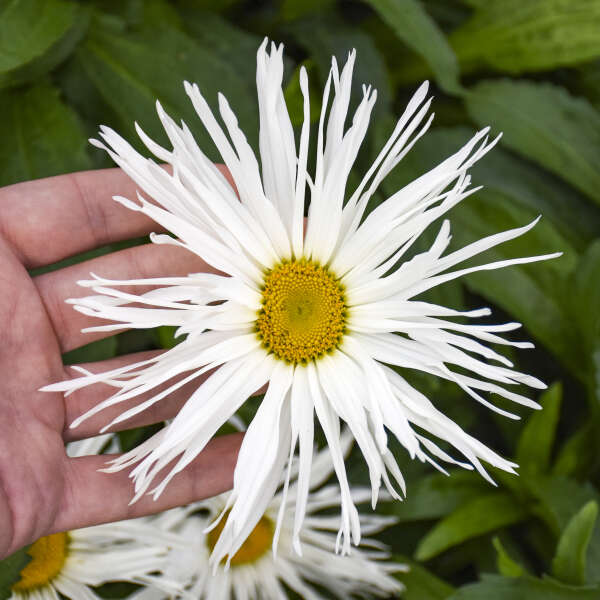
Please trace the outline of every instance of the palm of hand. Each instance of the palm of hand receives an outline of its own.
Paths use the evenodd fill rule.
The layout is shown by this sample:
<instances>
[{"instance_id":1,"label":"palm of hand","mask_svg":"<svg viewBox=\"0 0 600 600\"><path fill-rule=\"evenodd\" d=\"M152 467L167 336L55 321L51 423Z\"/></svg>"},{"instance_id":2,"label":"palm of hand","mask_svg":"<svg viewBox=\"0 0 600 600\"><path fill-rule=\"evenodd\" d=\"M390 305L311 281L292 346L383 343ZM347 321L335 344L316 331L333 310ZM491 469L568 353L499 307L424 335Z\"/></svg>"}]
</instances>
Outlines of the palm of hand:
<instances>
[{"instance_id":1,"label":"palm of hand","mask_svg":"<svg viewBox=\"0 0 600 600\"><path fill-rule=\"evenodd\" d=\"M81 328L91 324L91 319L72 310L63 300L80 294L75 281L88 277L90 271L106 273L116 277L152 277L207 269L200 259L178 248L161 249L150 244L132 248L32 278L27 270L108 243L147 234L157 227L153 223L111 201L112 194L135 195L134 185L118 168L57 177L15 185L0 190L0 329L2 336L0 350L0 559L45 534L148 514L222 492L231 486L233 469L241 440L239 434L215 439L188 469L178 475L158 502L147 497L128 507L133 492L126 472L109 475L98 472L107 457L93 456L72 459L65 455L64 442L94 436L112 415L101 413L73 431L69 424L105 396L107 390L97 385L65 398L60 394L39 392L41 386L73 376L62 364L61 353L109 334L81 334ZM174 415L191 390L184 386L176 396L169 398L152 410L122 424L122 429L161 421ZM91 370L102 371L141 358L121 357L85 366Z\"/></svg>"},{"instance_id":2,"label":"palm of hand","mask_svg":"<svg viewBox=\"0 0 600 600\"><path fill-rule=\"evenodd\" d=\"M0 542L0 556L15 549L13 540L33 540L51 529L64 496L66 462L62 434L65 423L64 403L59 393L51 396L37 391L46 382L56 380L64 376L59 343L36 286L5 240L0 237L0 275L3 292L0 296L0 322L2 326L2 341L0 345L0 371L3 380L0 401L2 415L0 441L0 529L3 533Z\"/></svg>"}]
</instances>

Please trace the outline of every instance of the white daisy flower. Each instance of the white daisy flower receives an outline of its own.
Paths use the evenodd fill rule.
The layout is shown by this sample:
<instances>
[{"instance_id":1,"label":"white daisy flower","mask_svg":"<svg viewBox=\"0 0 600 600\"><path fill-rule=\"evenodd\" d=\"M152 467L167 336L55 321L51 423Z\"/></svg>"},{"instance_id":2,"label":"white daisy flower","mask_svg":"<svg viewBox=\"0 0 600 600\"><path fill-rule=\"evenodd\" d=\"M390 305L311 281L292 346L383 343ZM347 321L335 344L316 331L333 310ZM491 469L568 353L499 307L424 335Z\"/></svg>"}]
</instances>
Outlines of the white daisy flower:
<instances>
[{"instance_id":1,"label":"white daisy flower","mask_svg":"<svg viewBox=\"0 0 600 600\"><path fill-rule=\"evenodd\" d=\"M317 590L325 589L338 598L388 596L401 592L404 586L389 574L408 570L405 565L387 561L386 547L376 540L363 538L360 549L353 549L351 556L333 554L340 518L322 512L339 505L339 487L333 485L323 486L333 472L331 457L326 448L316 455L311 473L305 523L300 533L301 547L294 551L294 511L286 502L287 495L296 491L297 481L286 486L286 478L282 477L283 488L270 502L265 512L239 550L224 565L209 566L209 557L221 536L229 514L222 512L227 505L228 493L171 512L170 528L180 533L189 542L185 549L175 550L170 554L169 577L185 583L185 593L196 600L230 599L247 600L280 600L287 597L286 587L307 600L319 600L325 597ZM362 532L371 535L394 523L395 518L360 514ZM131 600L166 600L173 597L149 586L135 593ZM351 491L354 503L369 502L371 493L369 488L356 488ZM342 435L341 444L345 455L351 446L352 436Z\"/></svg>"},{"instance_id":2,"label":"white daisy flower","mask_svg":"<svg viewBox=\"0 0 600 600\"><path fill-rule=\"evenodd\" d=\"M136 519L52 534L39 539L31 545L28 552L32 559L21 571L19 580L13 585L10 600L58 600L59 596L72 600L102 600L91 588L114 580L149 586L174 595L181 589L179 584L164 576L169 553L183 544L184 540L178 535L169 531L163 522L165 515ZM81 456L99 453L102 448L111 442L111 434L69 444L67 451L70 456Z\"/></svg>"},{"instance_id":3,"label":"white daisy flower","mask_svg":"<svg viewBox=\"0 0 600 600\"><path fill-rule=\"evenodd\" d=\"M340 444L340 419L348 424L368 464L374 506L382 480L389 493L399 498L392 479L404 493L404 479L386 443L391 432L413 457L442 469L436 459L474 469L491 481L481 461L512 473L515 466L463 431L402 377L405 370L419 370L456 383L476 401L503 415L518 418L481 395L487 391L534 409L540 405L506 387L522 384L543 390L546 386L536 378L513 370L511 362L484 343L531 347L531 343L509 341L498 335L519 328L518 322L498 325L456 323L452 317L480 318L490 314L488 307L464 312L419 300L420 293L469 273L553 258L558 254L513 259L455 269L456 265L531 229L535 223L493 235L444 255L450 241L450 223L444 220L432 246L426 252L410 255L412 245L427 227L479 188L470 188L469 168L495 144L483 129L452 156L388 198L367 216L366 208L379 184L431 125L426 82L417 90L388 140L356 189L347 190L347 179L366 133L377 92L367 86L350 125L346 126L355 53L351 52L341 72L333 59L316 134L316 170L311 177L307 171L310 125L307 71L300 70L300 86L304 99L304 120L297 147L282 91L283 49L264 41L257 53L257 85L260 115L260 166L225 98L219 94L219 111L226 130L217 121L197 86L185 82L185 89L232 175L235 190L196 144L186 124L177 125L157 103L157 110L173 149L162 148L137 127L141 139L160 162L172 164L172 174L138 153L114 131L104 126L97 142L154 202L138 194L138 202L115 196L125 207L144 213L175 235L152 235L153 243L180 245L199 256L222 274L192 273L185 277L119 281L96 276L79 284L92 289L96 295L72 300L76 311L113 322L89 328L92 332L173 325L187 339L162 355L102 374L80 371L82 376L44 389L69 392L99 382L111 384L117 391L73 423L171 382L168 386L114 419L110 426L134 416L206 372L216 369L194 392L172 422L152 438L113 462L108 472L132 466L136 500L148 491L158 497L175 474L185 468L202 450L225 421L263 384L269 388L243 440L226 509L229 516L211 560L234 555L262 516L277 487L286 461L299 445L299 465L294 532L297 541L306 510L312 457L315 414L325 435L340 485L342 519L338 549L345 553L360 540L360 523L346 474ZM450 457L432 438L448 443L465 457L464 463ZM139 294L122 291L122 286L154 285L152 291ZM304 205L309 194L308 219L303 236Z\"/></svg>"}]
</instances>

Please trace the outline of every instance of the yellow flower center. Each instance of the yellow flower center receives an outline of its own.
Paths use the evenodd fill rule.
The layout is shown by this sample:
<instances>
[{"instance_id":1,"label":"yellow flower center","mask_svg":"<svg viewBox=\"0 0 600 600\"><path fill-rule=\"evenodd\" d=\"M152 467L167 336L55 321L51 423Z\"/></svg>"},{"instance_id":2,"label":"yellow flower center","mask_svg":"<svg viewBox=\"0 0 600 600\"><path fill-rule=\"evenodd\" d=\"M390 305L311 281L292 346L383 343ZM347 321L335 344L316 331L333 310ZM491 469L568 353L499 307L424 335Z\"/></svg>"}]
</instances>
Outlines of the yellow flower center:
<instances>
[{"instance_id":1,"label":"yellow flower center","mask_svg":"<svg viewBox=\"0 0 600 600\"><path fill-rule=\"evenodd\" d=\"M238 551L231 559L230 564L234 566L255 562L267 552L270 548L273 540L274 528L273 522L268 517L263 516ZM207 538L207 544L210 550L213 550L222 532L228 518L229 512L227 512L216 527L209 532Z\"/></svg>"},{"instance_id":2,"label":"yellow flower center","mask_svg":"<svg viewBox=\"0 0 600 600\"><path fill-rule=\"evenodd\" d=\"M31 557L31 561L24 567L20 574L22 578L12 586L13 591L24 592L46 585L58 575L63 568L67 557L69 541L69 537L67 533L55 533L41 538L32 544L28 552Z\"/></svg>"},{"instance_id":3,"label":"yellow flower center","mask_svg":"<svg viewBox=\"0 0 600 600\"><path fill-rule=\"evenodd\" d=\"M277 358L292 363L305 363L333 350L340 344L345 330L346 309L343 286L328 269L313 262L302 260L282 263L267 273L264 280L262 296L262 307L259 312L256 326L258 335L266 349L274 353Z\"/></svg>"}]
</instances>

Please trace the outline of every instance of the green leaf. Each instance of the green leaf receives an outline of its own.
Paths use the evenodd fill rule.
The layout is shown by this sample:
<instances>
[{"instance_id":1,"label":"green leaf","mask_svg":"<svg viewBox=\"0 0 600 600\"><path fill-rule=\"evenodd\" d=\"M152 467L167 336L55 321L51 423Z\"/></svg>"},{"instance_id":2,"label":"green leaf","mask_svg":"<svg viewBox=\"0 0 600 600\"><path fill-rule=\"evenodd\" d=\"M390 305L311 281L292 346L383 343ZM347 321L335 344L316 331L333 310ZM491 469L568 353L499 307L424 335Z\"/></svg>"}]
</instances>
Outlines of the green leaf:
<instances>
[{"instance_id":1,"label":"green leaf","mask_svg":"<svg viewBox=\"0 0 600 600\"><path fill-rule=\"evenodd\" d=\"M174 326L162 326L155 329L156 334L158 343L160 347L168 349L173 348L184 340L186 336L180 336L179 338L175 338L175 333L178 328Z\"/></svg>"},{"instance_id":2,"label":"green leaf","mask_svg":"<svg viewBox=\"0 0 600 600\"><path fill-rule=\"evenodd\" d=\"M112 336L101 340L97 340L86 345L63 354L63 364L68 365L105 360L116 356L117 348L117 336Z\"/></svg>"},{"instance_id":3,"label":"green leaf","mask_svg":"<svg viewBox=\"0 0 600 600\"><path fill-rule=\"evenodd\" d=\"M291 21L306 16L311 13L323 12L333 6L336 0L283 0L281 4L281 17L286 21Z\"/></svg>"},{"instance_id":4,"label":"green leaf","mask_svg":"<svg viewBox=\"0 0 600 600\"><path fill-rule=\"evenodd\" d=\"M421 0L428 13L439 25L443 31L450 31L455 29L465 21L470 16L472 11L466 6L467 2L464 0Z\"/></svg>"},{"instance_id":5,"label":"green leaf","mask_svg":"<svg viewBox=\"0 0 600 600\"><path fill-rule=\"evenodd\" d=\"M496 0L460 0L462 4L466 5L474 9L485 7L488 3L492 3Z\"/></svg>"},{"instance_id":6,"label":"green leaf","mask_svg":"<svg viewBox=\"0 0 600 600\"><path fill-rule=\"evenodd\" d=\"M496 492L480 496L462 505L449 515L440 521L421 539L415 555L418 560L427 560L454 546L473 538L516 523L525 519L528 515L526 508L516 502L513 496L504 492Z\"/></svg>"},{"instance_id":7,"label":"green leaf","mask_svg":"<svg viewBox=\"0 0 600 600\"><path fill-rule=\"evenodd\" d=\"M523 478L531 495L540 503L535 510L557 536L565 529L570 520L584 504L591 500L600 501L600 493L596 491L590 483L580 483L570 478L559 476L551 476L540 474L531 474Z\"/></svg>"},{"instance_id":8,"label":"green leaf","mask_svg":"<svg viewBox=\"0 0 600 600\"><path fill-rule=\"evenodd\" d=\"M448 600L597 600L600 593L600 587L595 586L581 587L566 586L554 581L547 579L542 580L529 577L516 578L487 575L483 577L481 582L464 586L455 592Z\"/></svg>"},{"instance_id":9,"label":"green leaf","mask_svg":"<svg viewBox=\"0 0 600 600\"><path fill-rule=\"evenodd\" d=\"M123 452L127 452L138 446L162 429L165 423L157 423L151 426L141 427L117 432L120 448Z\"/></svg>"},{"instance_id":10,"label":"green leaf","mask_svg":"<svg viewBox=\"0 0 600 600\"><path fill-rule=\"evenodd\" d=\"M390 110L392 94L390 88L389 77L384 60L370 37L358 29L347 26L343 21L327 16L317 18L313 16L286 25L286 29L309 54L310 59L316 64L322 84L327 80L331 66L331 57L335 55L340 69L346 61L351 50L356 49L356 59L352 83L354 104L362 97L362 84L372 85L377 91L378 95L374 110L374 115L382 115Z\"/></svg>"},{"instance_id":11,"label":"green leaf","mask_svg":"<svg viewBox=\"0 0 600 600\"><path fill-rule=\"evenodd\" d=\"M572 295L570 295L573 321L577 326L590 356L595 352L600 342L600 312L598 308L600 304L600 239L591 244L580 260L573 274L571 282Z\"/></svg>"},{"instance_id":12,"label":"green leaf","mask_svg":"<svg viewBox=\"0 0 600 600\"><path fill-rule=\"evenodd\" d=\"M219 0L219 2L215 2L214 0L177 0L176 3L179 8L188 8L200 11L205 11L210 10L216 13L222 13L228 11L236 4L240 4L240 0ZM138 0L143 1L145 0Z\"/></svg>"},{"instance_id":13,"label":"green leaf","mask_svg":"<svg viewBox=\"0 0 600 600\"><path fill-rule=\"evenodd\" d=\"M556 476L535 475L533 474L523 478L531 495L538 503L531 508L548 526L557 538L564 532L572 518L576 515L583 505L591 501L600 504L600 493L589 483L581 483L565 477ZM589 581L596 583L600 582L600 527L595 527L589 543L587 561L587 577Z\"/></svg>"},{"instance_id":14,"label":"green leaf","mask_svg":"<svg viewBox=\"0 0 600 600\"><path fill-rule=\"evenodd\" d=\"M592 359L594 370L593 389L595 397L597 403L600 404L600 346L592 352Z\"/></svg>"},{"instance_id":15,"label":"green leaf","mask_svg":"<svg viewBox=\"0 0 600 600\"><path fill-rule=\"evenodd\" d=\"M376 10L383 21L387 23L404 43L422 57L431 68L439 85L447 92L453 94L460 93L462 89L459 79L459 73L457 61L453 51L442 32L436 23L427 13L419 0L366 0Z\"/></svg>"},{"instance_id":16,"label":"green leaf","mask_svg":"<svg viewBox=\"0 0 600 600\"><path fill-rule=\"evenodd\" d=\"M315 81L312 75L315 70L313 61L309 59L298 65L284 90L284 98L289 114L291 123L295 127L301 127L304 121L304 99L300 85L299 74L303 66L307 71L309 82L309 97L310 122L314 123L318 121L320 115L321 99L316 90L314 85L310 85L310 82Z\"/></svg>"},{"instance_id":17,"label":"green leaf","mask_svg":"<svg viewBox=\"0 0 600 600\"><path fill-rule=\"evenodd\" d=\"M598 424L594 421L588 421L565 442L559 452L551 472L556 475L568 476L572 476L576 478L584 478L592 472L600 457L600 448L598 430Z\"/></svg>"},{"instance_id":18,"label":"green leaf","mask_svg":"<svg viewBox=\"0 0 600 600\"><path fill-rule=\"evenodd\" d=\"M583 96L585 96L594 106L597 110L600 109L600 61L596 60L596 61L583 65L577 69L577 88Z\"/></svg>"},{"instance_id":19,"label":"green leaf","mask_svg":"<svg viewBox=\"0 0 600 600\"><path fill-rule=\"evenodd\" d=\"M527 471L545 472L549 469L550 459L556 432L562 398L562 387L561 383L556 383L541 395L539 401L542 406L542 410L534 413L529 417L520 437L517 448L516 461L520 466L522 472Z\"/></svg>"},{"instance_id":20,"label":"green leaf","mask_svg":"<svg viewBox=\"0 0 600 600\"><path fill-rule=\"evenodd\" d=\"M113 126L142 152L149 153L137 139L133 121L138 121L146 133L161 143L169 144L156 113L155 101L160 100L164 108L176 121L183 119L193 132L199 146L215 161L219 158L211 138L205 130L183 88L183 80L197 83L214 111L217 104L217 92L221 91L228 99L251 143L255 143L258 136L256 121L255 96L249 96L244 82L249 74L239 73L216 53L202 47L183 32L168 26L154 29L146 28L138 32L119 34L97 23L85 44L81 45L75 55L79 67L109 107L116 120L106 123ZM74 95L73 101L83 100Z\"/></svg>"},{"instance_id":21,"label":"green leaf","mask_svg":"<svg viewBox=\"0 0 600 600\"><path fill-rule=\"evenodd\" d=\"M479 476L471 472L462 470L454 470L449 476L439 473L435 473L418 479L415 484L410 486L410 491L404 501L390 504L392 514L401 522L439 518L447 515L465 503L472 500L481 494L489 490L489 485Z\"/></svg>"},{"instance_id":22,"label":"green leaf","mask_svg":"<svg viewBox=\"0 0 600 600\"><path fill-rule=\"evenodd\" d=\"M586 99L572 96L563 88L547 83L536 83L524 81L496 80L482 82L471 88L465 98L469 114L481 126L492 124L496 130L504 132L502 144L535 161L564 179L600 204L600 115Z\"/></svg>"},{"instance_id":23,"label":"green leaf","mask_svg":"<svg viewBox=\"0 0 600 600\"><path fill-rule=\"evenodd\" d=\"M598 351L600 347L600 312L598 308L600 304L600 239L591 244L580 260L569 282L570 293L567 297L570 316L573 327L578 334L578 340L579 346L582 350L583 358L579 366L579 374L586 384L590 398L596 407L599 396L599 372Z\"/></svg>"},{"instance_id":24,"label":"green leaf","mask_svg":"<svg viewBox=\"0 0 600 600\"><path fill-rule=\"evenodd\" d=\"M0 139L0 185L4 185L47 176L89 168L90 160L86 152L87 142L76 114L61 101L58 90L47 84L40 84L33 87L0 92L0 112L4 117L3 135Z\"/></svg>"},{"instance_id":25,"label":"green leaf","mask_svg":"<svg viewBox=\"0 0 600 600\"><path fill-rule=\"evenodd\" d=\"M596 521L598 505L595 501L590 501L582 507L580 511L572 517L562 534L558 544L555 557L552 566L554 575L563 582L575 585L583 585L586 581L585 573L586 569L586 553Z\"/></svg>"},{"instance_id":26,"label":"green leaf","mask_svg":"<svg viewBox=\"0 0 600 600\"><path fill-rule=\"evenodd\" d=\"M453 593L454 588L416 562L404 556L393 556L393 562L407 564L409 568L406 572L397 572L394 576L404 584L406 588L401 596L403 600L443 600L449 597Z\"/></svg>"},{"instance_id":27,"label":"green leaf","mask_svg":"<svg viewBox=\"0 0 600 600\"><path fill-rule=\"evenodd\" d=\"M171 27L183 29L183 23L181 18L173 5L166 0L143 0L143 2L139 2L139 11L136 16L139 25L146 27L148 26L155 27L161 27L167 24Z\"/></svg>"},{"instance_id":28,"label":"green leaf","mask_svg":"<svg viewBox=\"0 0 600 600\"><path fill-rule=\"evenodd\" d=\"M133 597L135 591L143 589L144 586L132 583L118 581L120 582L109 582L93 588L94 593L101 598L105 598L111 600L115 600Z\"/></svg>"},{"instance_id":29,"label":"green leaf","mask_svg":"<svg viewBox=\"0 0 600 600\"><path fill-rule=\"evenodd\" d=\"M264 37L236 27L220 16L209 10L200 10L185 3L180 9L185 28L191 35L196 43L206 51L216 55L223 61L231 65L240 79L247 87L250 97L256 96L255 74L256 70L256 52ZM290 59L284 58L284 62Z\"/></svg>"},{"instance_id":30,"label":"green leaf","mask_svg":"<svg viewBox=\"0 0 600 600\"><path fill-rule=\"evenodd\" d=\"M95 8L95 17L106 22L112 21L114 26L123 31L130 27L136 29L156 26L161 27L165 25L183 30L183 22L173 2L166 0L91 0Z\"/></svg>"},{"instance_id":31,"label":"green leaf","mask_svg":"<svg viewBox=\"0 0 600 600\"><path fill-rule=\"evenodd\" d=\"M117 355L122 355L149 350L153 350L157 348L157 336L154 329L131 329L122 332L117 335L117 342L118 346Z\"/></svg>"},{"instance_id":32,"label":"green leaf","mask_svg":"<svg viewBox=\"0 0 600 600\"><path fill-rule=\"evenodd\" d=\"M507 577L519 577L525 574L525 571L522 566L518 563L507 553L498 537L494 537L492 542L497 552L497 566L500 574Z\"/></svg>"},{"instance_id":33,"label":"green leaf","mask_svg":"<svg viewBox=\"0 0 600 600\"><path fill-rule=\"evenodd\" d=\"M20 578L20 574L23 569L31 560L31 556L27 554L29 547L28 545L13 554L0 561L0 600L6 600L12 597L12 587Z\"/></svg>"},{"instance_id":34,"label":"green leaf","mask_svg":"<svg viewBox=\"0 0 600 600\"><path fill-rule=\"evenodd\" d=\"M0 9L0 87L15 86L34 81L60 63L69 55L85 33L89 22L90 10L81 4L65 0L13 0L9 2L3 2Z\"/></svg>"},{"instance_id":35,"label":"green leaf","mask_svg":"<svg viewBox=\"0 0 600 600\"><path fill-rule=\"evenodd\" d=\"M456 53L462 70L468 72L483 66L516 74L528 71L541 71L572 65L590 60L600 55L600 37L597 32L600 25L600 6L596 0L529 0L525 2L518 0L504 0L500 2L486 2L481 4L471 18L450 35L450 43Z\"/></svg>"}]
</instances>

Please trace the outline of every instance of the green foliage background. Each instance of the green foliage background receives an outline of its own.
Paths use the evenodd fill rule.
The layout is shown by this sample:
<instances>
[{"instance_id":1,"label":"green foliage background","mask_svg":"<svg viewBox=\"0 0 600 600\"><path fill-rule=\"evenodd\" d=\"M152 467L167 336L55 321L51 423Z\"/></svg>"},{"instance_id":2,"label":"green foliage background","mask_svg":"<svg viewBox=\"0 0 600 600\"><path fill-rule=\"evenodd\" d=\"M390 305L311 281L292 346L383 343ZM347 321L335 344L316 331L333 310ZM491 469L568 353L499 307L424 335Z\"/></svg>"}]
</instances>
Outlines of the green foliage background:
<instances>
[{"instance_id":1,"label":"green foliage background","mask_svg":"<svg viewBox=\"0 0 600 600\"><path fill-rule=\"evenodd\" d=\"M476 274L435 291L435 301L457 308L492 305L496 321L516 319L525 325L521 336L536 341L536 350L509 352L517 367L553 384L539 399L545 409L516 422L500 419L448 384L414 373L413 382L464 428L521 465L519 478L496 472L496 489L471 472L451 470L450 478L410 461L398 450L408 484L408 500L378 508L398 517L400 523L381 536L399 561L409 561L413 569L400 576L407 586L406 600L600 599L600 528L596 519L600 490L600 0L276 0L269 2L168 0L1 0L0 5L0 185L84 169L111 166L106 156L86 143L101 124L111 125L135 144L134 119L150 134L166 144L154 107L156 97L175 118L183 118L215 161L219 157L183 91L182 80L196 81L214 107L218 90L228 96L251 143L256 147L255 50L265 34L287 46L286 96L295 126L301 122L301 97L296 75L300 64L309 69L315 120L332 53L341 61L353 46L358 51L355 84L372 83L380 92L369 135L359 159L359 170L369 165L417 84L426 77L434 82L435 125L382 185L377 202L463 144L477 127L491 124L493 132L504 131L500 145L473 169L473 181L486 187L451 213L455 245L544 216L538 226L523 238L488 252L488 261L563 250L561 260ZM66 363L82 362L173 343L169 329L127 332L68 354ZM0 598L4 597L26 556L0 563ZM366 479L361 460L355 456L347 463L354 482ZM120 591L110 586L103 591L111 598Z\"/></svg>"}]
</instances>

